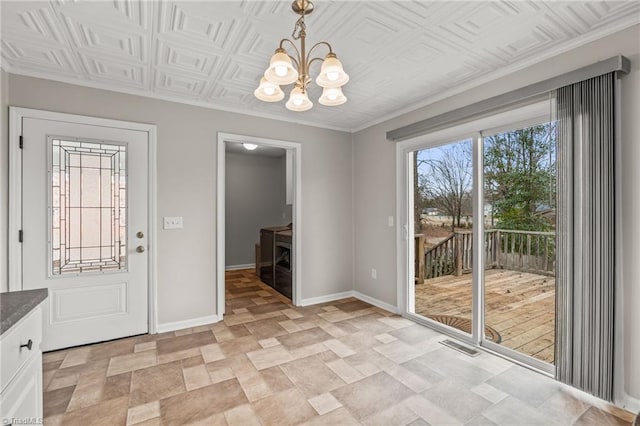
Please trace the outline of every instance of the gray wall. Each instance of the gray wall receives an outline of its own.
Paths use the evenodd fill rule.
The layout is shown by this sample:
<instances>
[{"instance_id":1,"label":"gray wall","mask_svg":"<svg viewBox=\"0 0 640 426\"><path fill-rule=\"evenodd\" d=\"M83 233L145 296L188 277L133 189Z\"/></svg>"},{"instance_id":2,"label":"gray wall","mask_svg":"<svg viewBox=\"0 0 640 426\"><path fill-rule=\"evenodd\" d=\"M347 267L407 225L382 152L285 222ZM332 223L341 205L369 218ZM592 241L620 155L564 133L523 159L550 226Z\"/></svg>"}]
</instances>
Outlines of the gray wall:
<instances>
[{"instance_id":1,"label":"gray wall","mask_svg":"<svg viewBox=\"0 0 640 426\"><path fill-rule=\"evenodd\" d=\"M225 186L225 195L226 220L225 227L225 258L226 266L245 265L255 263L255 243L259 243L259 232L262 227L285 225L291 222L291 206L286 205L286 157L276 158L256 155L255 151L246 154L226 153Z\"/></svg>"},{"instance_id":2,"label":"gray wall","mask_svg":"<svg viewBox=\"0 0 640 426\"><path fill-rule=\"evenodd\" d=\"M390 304L396 305L396 228L387 227L387 217L396 213L395 146L384 138L386 131L560 74L617 54L624 54L632 59L633 72L623 79L622 156L622 224L623 230L622 269L618 271L623 284L624 309L618 327L623 337L617 340L618 362L616 366L617 385L625 398L640 400L640 281L640 245L640 222L636 217L640 207L640 193L636 188L640 178L640 119L640 28L636 26L491 82L351 135L346 133L217 111L13 75L9 75L9 104L19 106L158 124L158 216L184 216L185 230L165 232L159 229L159 318L161 324L215 314L215 196L216 132L220 131L302 142L303 191L302 296L308 298L354 289ZM0 141L0 194L6 194L6 137L3 132ZM0 196L0 215L7 210L6 195ZM373 281L368 273L372 267L377 269L378 279ZM0 246L7 246L5 233L0 235ZM0 131L6 126L6 117L3 112Z\"/></svg>"},{"instance_id":3,"label":"gray wall","mask_svg":"<svg viewBox=\"0 0 640 426\"><path fill-rule=\"evenodd\" d=\"M7 83L8 77L4 70L0 69L0 292L8 291L8 243L7 239L8 225L8 194L8 96Z\"/></svg>"},{"instance_id":4,"label":"gray wall","mask_svg":"<svg viewBox=\"0 0 640 426\"><path fill-rule=\"evenodd\" d=\"M622 197L623 235L622 269L624 310L618 330L624 330L624 338L617 341L617 348L624 370L617 366L618 381L616 385L630 398L640 399L640 296L640 245L640 221L636 218L640 207L640 195L637 184L640 180L640 169L637 165L640 161L640 72L640 25L628 29L547 60L499 79L358 132L354 134L354 257L354 289L395 306L397 297L396 262L396 229L387 227L387 216L394 215L396 206L395 144L386 140L387 131L527 85L620 54L627 56L632 60L633 71L622 79L623 106L622 127ZM370 278L370 268L377 268L377 281Z\"/></svg>"},{"instance_id":5,"label":"gray wall","mask_svg":"<svg viewBox=\"0 0 640 426\"><path fill-rule=\"evenodd\" d=\"M299 142L302 146L302 220L302 299L351 290L352 286L351 201L351 176L351 134L329 130L191 106L39 79L9 74L9 105L154 124L158 127L158 216L183 216L185 229L164 231L158 227L158 307L159 323L164 324L216 314L216 241L215 220L217 131ZM336 245L333 235L340 235L345 244ZM6 211L7 205L3 202L0 211ZM1 155L6 155L6 147Z\"/></svg>"}]
</instances>

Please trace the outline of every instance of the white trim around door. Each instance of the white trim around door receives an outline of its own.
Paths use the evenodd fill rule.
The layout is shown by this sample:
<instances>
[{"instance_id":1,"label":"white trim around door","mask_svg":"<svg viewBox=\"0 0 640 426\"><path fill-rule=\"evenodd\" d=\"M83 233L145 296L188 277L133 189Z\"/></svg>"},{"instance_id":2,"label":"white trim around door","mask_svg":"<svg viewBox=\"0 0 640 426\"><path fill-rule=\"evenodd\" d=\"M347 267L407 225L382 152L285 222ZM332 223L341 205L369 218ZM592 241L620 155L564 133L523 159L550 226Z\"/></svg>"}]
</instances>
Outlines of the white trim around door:
<instances>
[{"instance_id":1,"label":"white trim around door","mask_svg":"<svg viewBox=\"0 0 640 426\"><path fill-rule=\"evenodd\" d=\"M22 289L22 257L19 239L19 232L22 222L22 167L20 151L20 141L22 134L22 123L24 118L30 118L123 129L140 131L148 133L148 241L149 256L148 263L148 331L151 335L157 332L157 205L156 197L157 191L157 127L151 124L131 122L40 110L17 107L10 107L9 128L9 244L8 250L9 291L17 291Z\"/></svg>"},{"instance_id":2,"label":"white trim around door","mask_svg":"<svg viewBox=\"0 0 640 426\"><path fill-rule=\"evenodd\" d=\"M294 189L293 212L292 212L294 228L292 246L293 264L293 282L292 301L294 305L298 306L302 305L301 290L301 267L302 215L301 211L302 191L302 147L301 143L219 132L217 136L217 194L216 198L217 208L216 231L216 250L217 312L218 317L222 320L225 309L225 172L226 168L225 141L239 141L286 149L294 151Z\"/></svg>"}]
</instances>

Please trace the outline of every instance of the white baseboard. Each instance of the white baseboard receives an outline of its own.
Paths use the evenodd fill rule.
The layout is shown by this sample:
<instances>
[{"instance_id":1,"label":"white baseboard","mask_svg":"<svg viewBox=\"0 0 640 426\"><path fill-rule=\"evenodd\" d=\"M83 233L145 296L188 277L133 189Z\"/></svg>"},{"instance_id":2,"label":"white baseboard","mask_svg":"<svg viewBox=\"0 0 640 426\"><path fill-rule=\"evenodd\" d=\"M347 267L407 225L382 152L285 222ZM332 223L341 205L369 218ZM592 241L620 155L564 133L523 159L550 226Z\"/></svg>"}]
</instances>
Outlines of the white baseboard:
<instances>
[{"instance_id":1,"label":"white baseboard","mask_svg":"<svg viewBox=\"0 0 640 426\"><path fill-rule=\"evenodd\" d=\"M300 306L307 306L312 305L329 302L346 298L354 296L352 291L345 291L347 292L335 293L322 296L304 299L301 300Z\"/></svg>"},{"instance_id":2,"label":"white baseboard","mask_svg":"<svg viewBox=\"0 0 640 426\"><path fill-rule=\"evenodd\" d=\"M345 291L347 292L336 293L312 298L302 299L300 306L306 306L329 302L347 298L353 297L388 311L393 313L397 313L397 307L364 294L357 291Z\"/></svg>"},{"instance_id":3,"label":"white baseboard","mask_svg":"<svg viewBox=\"0 0 640 426\"><path fill-rule=\"evenodd\" d=\"M251 264L231 265L225 266L225 270L230 271L234 270L251 269L255 269L255 263L253 263Z\"/></svg>"},{"instance_id":4,"label":"white baseboard","mask_svg":"<svg viewBox=\"0 0 640 426\"><path fill-rule=\"evenodd\" d=\"M393 313L398 313L398 308L388 303L382 301L354 290L352 293L354 297L375 306Z\"/></svg>"},{"instance_id":5,"label":"white baseboard","mask_svg":"<svg viewBox=\"0 0 640 426\"><path fill-rule=\"evenodd\" d=\"M616 404L633 413L640 413L640 399L636 399L625 393L621 399L621 401L616 401Z\"/></svg>"},{"instance_id":6,"label":"white baseboard","mask_svg":"<svg viewBox=\"0 0 640 426\"><path fill-rule=\"evenodd\" d=\"M173 322L161 324L157 324L156 331L158 333L162 333L167 332L205 325L219 322L222 318L217 315L208 316Z\"/></svg>"},{"instance_id":7,"label":"white baseboard","mask_svg":"<svg viewBox=\"0 0 640 426\"><path fill-rule=\"evenodd\" d=\"M581 401L600 409L604 409L606 411L607 407L614 406L624 409L632 413L636 413L640 412L640 400L633 397L622 391L622 395L614 396L614 401L610 402L599 398L587 392L567 384L558 381L559 386L569 395Z\"/></svg>"}]
</instances>

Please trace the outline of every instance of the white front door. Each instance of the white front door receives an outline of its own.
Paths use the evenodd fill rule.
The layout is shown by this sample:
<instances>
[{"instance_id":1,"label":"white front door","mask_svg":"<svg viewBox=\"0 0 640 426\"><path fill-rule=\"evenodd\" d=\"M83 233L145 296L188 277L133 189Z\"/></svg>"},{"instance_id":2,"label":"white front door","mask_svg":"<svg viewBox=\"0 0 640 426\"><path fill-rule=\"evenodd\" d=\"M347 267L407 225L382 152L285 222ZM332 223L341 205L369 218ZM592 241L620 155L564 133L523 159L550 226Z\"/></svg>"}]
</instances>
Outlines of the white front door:
<instances>
[{"instance_id":1,"label":"white front door","mask_svg":"<svg viewBox=\"0 0 640 426\"><path fill-rule=\"evenodd\" d=\"M148 238L148 133L142 131L25 117L22 121L23 148L22 155L22 288L26 290L47 287L50 293L44 311L45 324L42 349L46 351L148 332L148 256L146 251Z\"/></svg>"}]
</instances>

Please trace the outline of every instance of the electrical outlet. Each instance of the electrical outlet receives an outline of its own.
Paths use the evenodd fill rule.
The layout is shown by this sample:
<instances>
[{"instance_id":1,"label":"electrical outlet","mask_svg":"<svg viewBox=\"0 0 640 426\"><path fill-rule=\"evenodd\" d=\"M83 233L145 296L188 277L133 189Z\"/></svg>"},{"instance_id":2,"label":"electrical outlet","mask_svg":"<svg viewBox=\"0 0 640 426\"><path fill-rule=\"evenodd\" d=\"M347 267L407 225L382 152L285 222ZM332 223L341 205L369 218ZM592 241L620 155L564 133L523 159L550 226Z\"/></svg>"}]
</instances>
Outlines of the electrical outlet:
<instances>
[{"instance_id":1,"label":"electrical outlet","mask_svg":"<svg viewBox=\"0 0 640 426\"><path fill-rule=\"evenodd\" d=\"M163 229L182 229L183 227L183 218L181 217L164 217L163 220Z\"/></svg>"},{"instance_id":2,"label":"electrical outlet","mask_svg":"<svg viewBox=\"0 0 640 426\"><path fill-rule=\"evenodd\" d=\"M389 227L393 227L394 225L394 216L389 216L388 219L388 225Z\"/></svg>"},{"instance_id":3,"label":"electrical outlet","mask_svg":"<svg viewBox=\"0 0 640 426\"><path fill-rule=\"evenodd\" d=\"M375 269L371 269L371 278L373 279L377 279L377 270Z\"/></svg>"}]
</instances>

